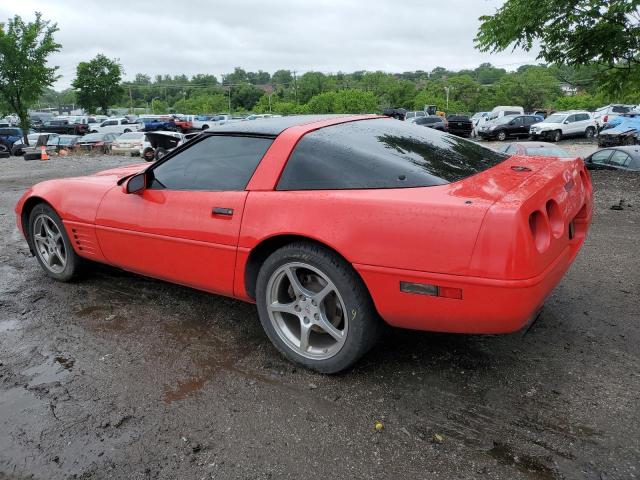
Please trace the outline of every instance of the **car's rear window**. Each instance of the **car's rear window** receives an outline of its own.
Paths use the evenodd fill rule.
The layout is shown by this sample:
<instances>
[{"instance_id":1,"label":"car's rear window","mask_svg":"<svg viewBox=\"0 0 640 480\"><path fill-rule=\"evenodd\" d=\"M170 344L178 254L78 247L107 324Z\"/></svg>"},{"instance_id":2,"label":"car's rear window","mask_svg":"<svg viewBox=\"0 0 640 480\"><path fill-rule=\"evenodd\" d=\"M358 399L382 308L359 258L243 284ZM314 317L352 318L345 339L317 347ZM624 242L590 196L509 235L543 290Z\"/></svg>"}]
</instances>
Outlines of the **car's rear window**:
<instances>
[{"instance_id":1,"label":"car's rear window","mask_svg":"<svg viewBox=\"0 0 640 480\"><path fill-rule=\"evenodd\" d=\"M477 143L430 129L391 119L376 119L346 123L323 128L305 135L296 146L287 163L277 187L278 190L361 189L422 187L446 184L460 180L487 169L503 161L508 156L482 146Z\"/></svg>"},{"instance_id":2,"label":"car's rear window","mask_svg":"<svg viewBox=\"0 0 640 480\"><path fill-rule=\"evenodd\" d=\"M529 147L525 149L527 155L532 156L555 157L564 158L568 158L572 156L562 149L554 147Z\"/></svg>"},{"instance_id":3,"label":"car's rear window","mask_svg":"<svg viewBox=\"0 0 640 480\"><path fill-rule=\"evenodd\" d=\"M613 106L612 108L612 112L617 113L626 113L630 111L630 108L625 106Z\"/></svg>"}]
</instances>

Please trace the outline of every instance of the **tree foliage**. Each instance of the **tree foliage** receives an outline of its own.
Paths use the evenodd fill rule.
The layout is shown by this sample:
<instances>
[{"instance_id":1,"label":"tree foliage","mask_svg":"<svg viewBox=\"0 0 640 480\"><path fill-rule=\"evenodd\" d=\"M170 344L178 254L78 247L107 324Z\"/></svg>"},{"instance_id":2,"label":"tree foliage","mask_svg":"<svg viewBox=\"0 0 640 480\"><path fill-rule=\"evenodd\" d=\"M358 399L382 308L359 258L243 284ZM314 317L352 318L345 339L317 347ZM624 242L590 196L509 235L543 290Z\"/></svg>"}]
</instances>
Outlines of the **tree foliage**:
<instances>
[{"instance_id":1,"label":"tree foliage","mask_svg":"<svg viewBox=\"0 0 640 480\"><path fill-rule=\"evenodd\" d=\"M76 89L77 103L89 112L94 113L100 108L103 114L107 114L108 107L120 99L123 93L123 88L121 84L122 68L117 60L108 58L102 54L98 54L95 58L87 62L80 62L77 67L76 78L71 85Z\"/></svg>"},{"instance_id":2,"label":"tree foliage","mask_svg":"<svg viewBox=\"0 0 640 480\"><path fill-rule=\"evenodd\" d=\"M54 34L58 30L56 24L43 20L40 13L36 13L34 22L24 22L21 17L16 15L5 23L0 23L0 99L6 106L19 116L25 143L28 143L27 136L30 126L28 110L42 95L46 87L50 87L57 78L56 73L57 67L49 67L46 62L49 56L62 47L54 41Z\"/></svg>"},{"instance_id":3,"label":"tree foliage","mask_svg":"<svg viewBox=\"0 0 640 480\"><path fill-rule=\"evenodd\" d=\"M609 87L624 90L638 81L640 76L640 0L507 0L494 15L480 17L481 23L476 39L476 46L482 51L496 52L505 50L511 46L529 51L539 42L540 48L540 58L551 64L579 66L584 65L596 65L601 67L600 72L607 72L604 78Z\"/></svg>"}]
</instances>

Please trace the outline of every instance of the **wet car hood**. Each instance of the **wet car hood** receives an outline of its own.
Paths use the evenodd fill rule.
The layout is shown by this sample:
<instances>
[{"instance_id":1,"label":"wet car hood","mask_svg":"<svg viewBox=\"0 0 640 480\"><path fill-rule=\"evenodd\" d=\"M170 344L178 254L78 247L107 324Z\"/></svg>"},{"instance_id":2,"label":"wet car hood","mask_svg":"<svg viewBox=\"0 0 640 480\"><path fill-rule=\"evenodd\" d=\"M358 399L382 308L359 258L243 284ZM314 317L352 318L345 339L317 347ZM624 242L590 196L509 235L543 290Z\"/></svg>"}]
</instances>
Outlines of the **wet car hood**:
<instances>
[{"instance_id":1,"label":"wet car hood","mask_svg":"<svg viewBox=\"0 0 640 480\"><path fill-rule=\"evenodd\" d=\"M90 177L115 177L117 181L124 177L140 172L150 165L147 163L138 163L131 165L101 171L89 176Z\"/></svg>"}]
</instances>

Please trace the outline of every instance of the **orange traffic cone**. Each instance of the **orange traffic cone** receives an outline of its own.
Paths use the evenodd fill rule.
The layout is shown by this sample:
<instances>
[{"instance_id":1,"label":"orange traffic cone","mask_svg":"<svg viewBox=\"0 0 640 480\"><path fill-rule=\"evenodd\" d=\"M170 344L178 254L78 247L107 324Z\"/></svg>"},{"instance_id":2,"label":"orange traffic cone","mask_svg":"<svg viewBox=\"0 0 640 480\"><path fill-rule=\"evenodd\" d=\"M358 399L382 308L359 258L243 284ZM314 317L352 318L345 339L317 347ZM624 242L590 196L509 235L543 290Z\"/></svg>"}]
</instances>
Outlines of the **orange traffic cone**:
<instances>
[{"instance_id":1,"label":"orange traffic cone","mask_svg":"<svg viewBox=\"0 0 640 480\"><path fill-rule=\"evenodd\" d=\"M49 157L46 151L46 147L45 146L41 146L41 159L39 160L49 160Z\"/></svg>"}]
</instances>

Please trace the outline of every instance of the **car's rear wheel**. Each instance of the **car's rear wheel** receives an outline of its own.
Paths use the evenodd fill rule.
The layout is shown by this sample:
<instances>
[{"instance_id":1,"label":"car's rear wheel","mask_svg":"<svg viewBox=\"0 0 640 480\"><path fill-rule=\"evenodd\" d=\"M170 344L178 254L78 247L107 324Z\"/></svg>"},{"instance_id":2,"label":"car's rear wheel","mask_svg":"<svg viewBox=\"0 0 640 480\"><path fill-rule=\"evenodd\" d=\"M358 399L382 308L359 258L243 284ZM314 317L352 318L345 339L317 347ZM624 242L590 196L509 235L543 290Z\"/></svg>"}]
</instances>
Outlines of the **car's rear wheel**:
<instances>
[{"instance_id":1,"label":"car's rear wheel","mask_svg":"<svg viewBox=\"0 0 640 480\"><path fill-rule=\"evenodd\" d=\"M497 139L501 141L502 141L506 140L507 136L506 132L502 130L497 133Z\"/></svg>"},{"instance_id":2,"label":"car's rear wheel","mask_svg":"<svg viewBox=\"0 0 640 480\"><path fill-rule=\"evenodd\" d=\"M303 242L288 245L274 252L263 264L258 274L256 296L260 320L271 341L285 357L298 364L325 373L335 373L350 367L374 345L379 335L382 325L366 288L352 267L334 252L321 246Z\"/></svg>"},{"instance_id":3,"label":"car's rear wheel","mask_svg":"<svg viewBox=\"0 0 640 480\"><path fill-rule=\"evenodd\" d=\"M82 266L82 258L75 253L60 218L54 210L46 204L42 203L34 207L29 216L28 231L31 243L38 261L47 275L59 281L68 281L78 274Z\"/></svg>"},{"instance_id":4,"label":"car's rear wheel","mask_svg":"<svg viewBox=\"0 0 640 480\"><path fill-rule=\"evenodd\" d=\"M594 138L596 131L597 130L593 127L587 127L585 131L585 136L587 139L591 139Z\"/></svg>"},{"instance_id":5,"label":"car's rear wheel","mask_svg":"<svg viewBox=\"0 0 640 480\"><path fill-rule=\"evenodd\" d=\"M124 129L123 133L130 133L131 131L131 130L127 128L128 129Z\"/></svg>"},{"instance_id":6,"label":"car's rear wheel","mask_svg":"<svg viewBox=\"0 0 640 480\"><path fill-rule=\"evenodd\" d=\"M202 126L201 130L206 130L210 127L209 126L205 124L205 125Z\"/></svg>"},{"instance_id":7,"label":"car's rear wheel","mask_svg":"<svg viewBox=\"0 0 640 480\"><path fill-rule=\"evenodd\" d=\"M562 138L562 131L560 130L555 130L552 134L551 138L553 142L559 142Z\"/></svg>"}]
</instances>

